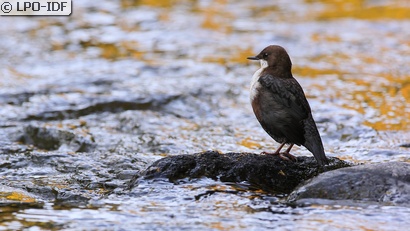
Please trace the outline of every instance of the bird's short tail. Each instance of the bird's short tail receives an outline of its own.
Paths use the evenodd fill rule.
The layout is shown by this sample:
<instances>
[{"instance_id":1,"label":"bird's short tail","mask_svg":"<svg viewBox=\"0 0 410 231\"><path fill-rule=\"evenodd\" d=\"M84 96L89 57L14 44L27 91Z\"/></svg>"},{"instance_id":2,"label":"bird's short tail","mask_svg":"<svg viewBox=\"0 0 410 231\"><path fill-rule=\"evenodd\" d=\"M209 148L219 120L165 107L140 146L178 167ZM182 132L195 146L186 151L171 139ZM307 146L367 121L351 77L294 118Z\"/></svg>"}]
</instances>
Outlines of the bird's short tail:
<instances>
[{"instance_id":1,"label":"bird's short tail","mask_svg":"<svg viewBox=\"0 0 410 231\"><path fill-rule=\"evenodd\" d=\"M325 165L329 164L329 162L325 154L323 146L321 142L321 140L318 144L316 140L313 144L310 140L310 143L307 139L304 146L311 152L312 152L315 158L319 165ZM319 138L320 140L320 137Z\"/></svg>"},{"instance_id":2,"label":"bird's short tail","mask_svg":"<svg viewBox=\"0 0 410 231\"><path fill-rule=\"evenodd\" d=\"M321 138L317 129L314 121L313 118L308 118L312 120L312 122L308 123L306 123L305 128L305 143L303 144L314 156L319 165L323 166L329 164L329 162L325 154L324 149Z\"/></svg>"}]
</instances>

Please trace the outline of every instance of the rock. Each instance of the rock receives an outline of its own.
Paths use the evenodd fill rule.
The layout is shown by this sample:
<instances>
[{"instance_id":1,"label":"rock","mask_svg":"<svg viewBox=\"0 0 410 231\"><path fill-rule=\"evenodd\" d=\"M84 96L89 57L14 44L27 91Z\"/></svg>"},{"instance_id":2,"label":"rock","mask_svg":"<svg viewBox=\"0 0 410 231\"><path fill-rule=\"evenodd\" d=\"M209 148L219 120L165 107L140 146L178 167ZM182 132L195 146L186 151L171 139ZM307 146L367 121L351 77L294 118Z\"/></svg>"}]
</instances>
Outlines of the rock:
<instances>
[{"instance_id":1,"label":"rock","mask_svg":"<svg viewBox=\"0 0 410 231\"><path fill-rule=\"evenodd\" d=\"M285 161L277 156L246 153L228 153L224 154L214 151L207 151L207 152L188 155L171 156L158 160L145 170L142 174L145 179L160 178L167 178L171 181L175 181L183 178L193 178L208 177L214 179L218 179L224 182L241 182L246 181L250 184L252 188L265 190L270 192L281 193L289 193L299 184L303 181L319 174L324 171L350 166L349 164L336 158L330 158L330 166L319 167L313 157L297 157L297 162Z\"/></svg>"},{"instance_id":2,"label":"rock","mask_svg":"<svg viewBox=\"0 0 410 231\"><path fill-rule=\"evenodd\" d=\"M398 146L405 148L410 148L410 143L405 143Z\"/></svg>"},{"instance_id":3,"label":"rock","mask_svg":"<svg viewBox=\"0 0 410 231\"><path fill-rule=\"evenodd\" d=\"M94 141L92 136L78 132L68 130L55 127L46 126L38 125L29 125L23 128L23 133L19 140L26 144L31 144L39 148L50 150L72 151L75 152L88 152L93 151L96 145Z\"/></svg>"},{"instance_id":4,"label":"rock","mask_svg":"<svg viewBox=\"0 0 410 231\"><path fill-rule=\"evenodd\" d=\"M36 120L48 121L51 120L60 120L74 118L79 118L79 117L97 113L107 112L111 112L115 113L130 110L157 110L161 107L179 98L181 95L159 95L159 96L132 98L127 100L123 100L112 98L104 99L105 101L98 102L94 102L94 98L89 100L93 103L89 105L74 106L62 110L44 111L33 115L29 115L24 119L25 121Z\"/></svg>"},{"instance_id":5,"label":"rock","mask_svg":"<svg viewBox=\"0 0 410 231\"><path fill-rule=\"evenodd\" d=\"M382 163L357 166L330 171L322 174L305 183L293 192L289 197L289 201L302 201L308 198L315 198L335 200L355 200L377 202L383 202L395 204L410 204L410 164L401 162L393 162L389 163Z\"/></svg>"},{"instance_id":6,"label":"rock","mask_svg":"<svg viewBox=\"0 0 410 231\"><path fill-rule=\"evenodd\" d=\"M10 204L17 203L21 204L26 203L26 204L31 203L33 204L38 201L39 198L34 194L21 189L18 189L4 185L0 185L0 203L2 204L2 208L5 205Z\"/></svg>"}]
</instances>

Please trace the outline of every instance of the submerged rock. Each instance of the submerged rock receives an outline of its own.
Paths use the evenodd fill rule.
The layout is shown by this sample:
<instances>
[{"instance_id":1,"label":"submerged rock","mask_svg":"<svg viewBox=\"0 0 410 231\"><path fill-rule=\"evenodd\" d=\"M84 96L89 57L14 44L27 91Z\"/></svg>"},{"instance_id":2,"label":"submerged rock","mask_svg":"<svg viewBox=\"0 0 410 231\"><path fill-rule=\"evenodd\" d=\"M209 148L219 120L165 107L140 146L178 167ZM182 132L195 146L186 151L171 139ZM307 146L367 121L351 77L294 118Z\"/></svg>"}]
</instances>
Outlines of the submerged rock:
<instances>
[{"instance_id":1,"label":"submerged rock","mask_svg":"<svg viewBox=\"0 0 410 231\"><path fill-rule=\"evenodd\" d=\"M107 112L111 112L115 113L130 110L157 110L161 107L167 104L180 97L179 95L158 95L160 96L141 97L124 100L115 98L107 98L100 102L96 99L91 98L88 100L93 103L88 105L83 105L77 106L82 102L70 103L76 105L62 110L54 110L50 111L48 110L37 113L38 114L28 115L24 120L28 121L33 120L44 120L42 121L55 120L70 119L97 113Z\"/></svg>"},{"instance_id":2,"label":"submerged rock","mask_svg":"<svg viewBox=\"0 0 410 231\"><path fill-rule=\"evenodd\" d=\"M400 147L409 148L410 148L410 143L403 143L405 144L401 144Z\"/></svg>"},{"instance_id":3,"label":"submerged rock","mask_svg":"<svg viewBox=\"0 0 410 231\"><path fill-rule=\"evenodd\" d=\"M289 201L295 201L314 198L337 200L355 200L377 202L383 202L395 204L410 204L410 164L401 162L391 162L389 163L371 164L351 167L323 173L302 185L289 196Z\"/></svg>"},{"instance_id":4,"label":"submerged rock","mask_svg":"<svg viewBox=\"0 0 410 231\"><path fill-rule=\"evenodd\" d=\"M142 174L146 179L159 178L167 178L171 181L175 181L183 178L193 178L208 177L214 179L218 179L224 182L239 182L246 181L250 184L252 188L264 190L277 193L289 193L299 184L303 181L311 178L322 172L334 169L350 166L349 164L336 158L330 158L330 165L323 167L319 167L313 157L297 157L297 162L284 161L277 156L246 153L228 153L224 154L214 151L209 151L190 155L183 155L167 157L159 160L154 163Z\"/></svg>"},{"instance_id":5,"label":"submerged rock","mask_svg":"<svg viewBox=\"0 0 410 231\"><path fill-rule=\"evenodd\" d=\"M30 144L42 149L51 150L71 151L76 152L88 152L93 151L96 145L94 141L92 136L83 132L72 130L54 127L43 125L29 125L23 128L23 133L19 139L21 141L26 144Z\"/></svg>"}]
</instances>

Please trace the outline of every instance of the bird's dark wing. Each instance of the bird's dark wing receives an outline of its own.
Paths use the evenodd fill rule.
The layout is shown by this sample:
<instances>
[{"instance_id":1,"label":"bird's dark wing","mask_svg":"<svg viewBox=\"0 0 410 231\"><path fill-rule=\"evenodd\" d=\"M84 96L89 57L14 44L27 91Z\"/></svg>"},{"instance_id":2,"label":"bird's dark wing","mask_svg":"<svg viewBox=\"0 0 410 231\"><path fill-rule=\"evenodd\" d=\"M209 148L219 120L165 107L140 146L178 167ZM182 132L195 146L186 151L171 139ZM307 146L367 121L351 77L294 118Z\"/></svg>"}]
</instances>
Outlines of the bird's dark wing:
<instances>
[{"instance_id":1,"label":"bird's dark wing","mask_svg":"<svg viewBox=\"0 0 410 231\"><path fill-rule=\"evenodd\" d=\"M269 74L265 74L259 78L260 85L269 92L267 101L271 101L271 103L266 104L271 108L264 108L264 111L270 114L271 121L264 121L265 126L270 127L274 130L280 130L289 142L300 145L305 142L304 134L305 134L303 121L307 118L311 112L310 106L307 101L302 88L297 81L293 77L289 78L276 78ZM271 110L271 112L267 111Z\"/></svg>"},{"instance_id":2,"label":"bird's dark wing","mask_svg":"<svg viewBox=\"0 0 410 231\"><path fill-rule=\"evenodd\" d=\"M309 105L307 101L302 88L298 82L293 78L276 78L269 74L267 74L260 77L259 81L262 86L270 90L276 102L291 110L287 110L291 116L300 121L307 118L311 110Z\"/></svg>"}]
</instances>

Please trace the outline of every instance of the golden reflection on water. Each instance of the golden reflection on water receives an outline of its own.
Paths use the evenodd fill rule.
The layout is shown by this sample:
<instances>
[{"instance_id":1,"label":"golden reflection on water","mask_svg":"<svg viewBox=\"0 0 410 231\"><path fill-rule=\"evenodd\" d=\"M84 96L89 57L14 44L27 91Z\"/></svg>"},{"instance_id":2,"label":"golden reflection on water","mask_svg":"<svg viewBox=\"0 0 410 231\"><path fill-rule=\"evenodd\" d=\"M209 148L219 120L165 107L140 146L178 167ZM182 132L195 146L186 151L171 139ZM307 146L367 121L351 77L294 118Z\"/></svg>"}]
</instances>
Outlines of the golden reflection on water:
<instances>
[{"instance_id":1,"label":"golden reflection on water","mask_svg":"<svg viewBox=\"0 0 410 231\"><path fill-rule=\"evenodd\" d=\"M325 86L314 86L320 89L331 88L335 90L332 97L344 100L341 106L349 109L353 109L364 115L370 109L375 111L375 115L371 118L367 119L364 124L378 130L410 130L410 110L409 106L410 100L410 76L396 76L390 73L377 75L372 78L361 78L361 73L353 74L358 78L345 78L350 73L344 73L338 70L328 69L317 69L307 66L293 68L294 76L301 76L319 78L322 76L331 76L336 79L344 79L344 81L354 84L360 88L351 88L347 87L343 88L332 85L332 81ZM375 62L373 58L369 60L363 60L364 65L368 62Z\"/></svg>"},{"instance_id":2,"label":"golden reflection on water","mask_svg":"<svg viewBox=\"0 0 410 231\"><path fill-rule=\"evenodd\" d=\"M356 53L351 53L342 49L338 52L330 55L322 55L310 58L311 63L324 62L331 65L331 67L323 68L314 68L310 66L300 66L294 65L293 70L294 76L303 76L311 78L320 78L326 76L330 76L336 80L341 80L346 83L346 86L335 86L333 81L329 81L324 85L314 86L322 90L329 88L334 90L332 97L342 100L341 106L358 111L360 113L365 115L365 120L364 124L378 130L410 130L410 107L408 107L410 100L410 75L401 73L402 70L392 68L383 58L389 55L391 48L384 47L382 42L377 55ZM321 34L313 34L310 39L315 43L329 44L330 43L339 44L347 43L337 35ZM339 67L341 63L350 63L352 59L356 59L356 64L350 64L352 68L347 71ZM369 72L368 66L378 67L382 70ZM404 51L397 55L407 55ZM409 41L400 41L407 45ZM349 87L353 84L356 87ZM393 34L388 36L398 36ZM365 114L373 114L370 116Z\"/></svg>"},{"instance_id":3,"label":"golden reflection on water","mask_svg":"<svg viewBox=\"0 0 410 231\"><path fill-rule=\"evenodd\" d=\"M307 3L311 3L320 2L325 4L324 11L314 12L314 18L321 20L325 20L343 18L351 18L371 20L385 19L389 19L402 20L410 19L410 5L408 1L402 0L394 0L389 2L389 5L385 6L378 5L377 3L372 3L372 1L362 0L347 0L343 1L321 0L306 0Z\"/></svg>"},{"instance_id":4,"label":"golden reflection on water","mask_svg":"<svg viewBox=\"0 0 410 231\"><path fill-rule=\"evenodd\" d=\"M0 198L4 197L5 198L8 200L19 201L17 202L26 203L32 203L36 202L36 199L27 195L24 194L20 192L14 192L6 193L0 192Z\"/></svg>"},{"instance_id":5,"label":"golden reflection on water","mask_svg":"<svg viewBox=\"0 0 410 231\"><path fill-rule=\"evenodd\" d=\"M217 63L219 64L224 65L232 63L237 64L249 64L249 60L247 60L247 57L255 55L253 49L250 47L244 48L230 47L232 48L227 48L226 50L219 52L224 55L210 55L205 57L200 61L207 62Z\"/></svg>"},{"instance_id":6,"label":"golden reflection on water","mask_svg":"<svg viewBox=\"0 0 410 231\"><path fill-rule=\"evenodd\" d=\"M227 11L226 7L227 1L225 0L216 0L207 6L200 8L197 9L199 14L202 14L204 19L201 25L203 28L217 31L221 31L226 32L228 33L232 31L232 27L230 23L229 23L234 16L231 12Z\"/></svg>"},{"instance_id":7,"label":"golden reflection on water","mask_svg":"<svg viewBox=\"0 0 410 231\"><path fill-rule=\"evenodd\" d=\"M121 0L121 7L124 8L136 7L137 6L144 5L156 7L163 7L168 8L173 6L176 2L175 0L159 0L161 1L155 0Z\"/></svg>"},{"instance_id":8,"label":"golden reflection on water","mask_svg":"<svg viewBox=\"0 0 410 231\"><path fill-rule=\"evenodd\" d=\"M245 147L253 149L251 148L261 148L262 146L260 142L255 141L250 137L246 137L246 138L240 141L239 144Z\"/></svg>"},{"instance_id":9,"label":"golden reflection on water","mask_svg":"<svg viewBox=\"0 0 410 231\"><path fill-rule=\"evenodd\" d=\"M390 74L386 74L388 75L376 76L388 81L388 84L374 82L371 80L351 80L359 86L363 86L368 90L362 91L353 91L348 93L353 95L353 103L343 105L347 108L351 108L363 113L370 108L374 109L376 111L376 115L372 118L366 121L365 124L377 130L406 130L410 129L410 114L408 110L408 101L409 89L402 81L408 81L410 78L406 77L403 79L397 76L393 76Z\"/></svg>"}]
</instances>

